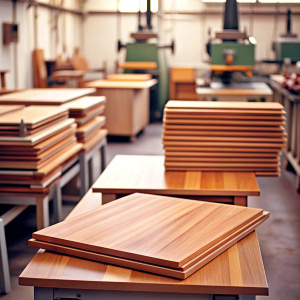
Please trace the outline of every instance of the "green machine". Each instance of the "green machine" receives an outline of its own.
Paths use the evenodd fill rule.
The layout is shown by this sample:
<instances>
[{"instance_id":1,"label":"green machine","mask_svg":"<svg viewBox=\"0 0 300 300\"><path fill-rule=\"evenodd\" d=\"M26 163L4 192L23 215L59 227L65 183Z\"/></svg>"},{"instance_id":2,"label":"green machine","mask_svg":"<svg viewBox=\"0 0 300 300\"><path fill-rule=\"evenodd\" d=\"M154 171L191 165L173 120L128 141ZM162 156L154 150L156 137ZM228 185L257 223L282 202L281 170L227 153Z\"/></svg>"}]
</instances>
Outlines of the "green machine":
<instances>
[{"instance_id":1,"label":"green machine","mask_svg":"<svg viewBox=\"0 0 300 300\"><path fill-rule=\"evenodd\" d=\"M300 39L296 37L298 36L297 35L291 32L291 11L289 8L287 11L287 26L286 28L287 32L283 34L281 34L281 37L277 39L273 42L273 50L275 53L275 60L281 63L287 58L291 60L291 62L295 63L300 60Z\"/></svg>"},{"instance_id":2,"label":"green machine","mask_svg":"<svg viewBox=\"0 0 300 300\"><path fill-rule=\"evenodd\" d=\"M169 74L165 50L163 49L170 48L174 54L174 41L169 45L162 45L157 42L148 42L151 38L151 41L158 39L158 35L152 31L151 18L151 1L147 0L147 9L146 13L147 21L147 26L143 27L141 24L141 12L138 13L139 23L138 28L138 32L130 34L131 36L135 41L135 42L124 45L118 40L118 52L123 48L126 48L126 62L156 62L156 69L146 70L134 70L126 69L124 73L145 73L152 74L152 76L158 80L158 84L150 89L150 121L153 122L161 120L165 103L168 101L169 89Z\"/></svg>"},{"instance_id":3,"label":"green machine","mask_svg":"<svg viewBox=\"0 0 300 300\"><path fill-rule=\"evenodd\" d=\"M210 38L207 44L207 51L210 56L211 62L212 77L219 77L224 84L230 84L232 80L232 74L235 72L244 72L246 75L251 76L251 70L255 63L255 46L256 42L254 38L247 35L246 32L240 32L238 26L238 13L236 0L227 0L225 6L224 23L223 32L217 32L214 39Z\"/></svg>"}]
</instances>

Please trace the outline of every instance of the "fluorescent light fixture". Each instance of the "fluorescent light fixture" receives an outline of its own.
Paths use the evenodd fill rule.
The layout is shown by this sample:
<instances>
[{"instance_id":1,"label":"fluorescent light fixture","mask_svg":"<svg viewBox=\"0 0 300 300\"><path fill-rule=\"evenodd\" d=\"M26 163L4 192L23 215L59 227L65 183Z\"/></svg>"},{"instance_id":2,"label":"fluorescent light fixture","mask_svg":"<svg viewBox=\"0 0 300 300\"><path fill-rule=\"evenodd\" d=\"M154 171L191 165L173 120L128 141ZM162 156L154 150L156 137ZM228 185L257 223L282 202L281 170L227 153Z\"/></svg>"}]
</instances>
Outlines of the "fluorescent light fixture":
<instances>
[{"instance_id":1,"label":"fluorescent light fixture","mask_svg":"<svg viewBox=\"0 0 300 300\"><path fill-rule=\"evenodd\" d=\"M254 44L258 44L257 43L256 39L252 36L250 37L249 38L250 43L256 45Z\"/></svg>"},{"instance_id":2,"label":"fluorescent light fixture","mask_svg":"<svg viewBox=\"0 0 300 300\"><path fill-rule=\"evenodd\" d=\"M147 8L147 0L120 0L118 8L120 12L138 12L140 7L141 12L146 12ZM152 0L151 3L151 12L157 12L158 10L158 0Z\"/></svg>"},{"instance_id":3,"label":"fluorescent light fixture","mask_svg":"<svg viewBox=\"0 0 300 300\"><path fill-rule=\"evenodd\" d=\"M288 4L293 3L300 3L300 0L258 0L258 2L263 3L280 3L284 4L284 3Z\"/></svg>"},{"instance_id":4,"label":"fluorescent light fixture","mask_svg":"<svg viewBox=\"0 0 300 300\"><path fill-rule=\"evenodd\" d=\"M227 1L225 0L202 0L203 2L208 3L223 3ZM258 1L256 0L237 0L237 2L242 3L254 3Z\"/></svg>"}]
</instances>

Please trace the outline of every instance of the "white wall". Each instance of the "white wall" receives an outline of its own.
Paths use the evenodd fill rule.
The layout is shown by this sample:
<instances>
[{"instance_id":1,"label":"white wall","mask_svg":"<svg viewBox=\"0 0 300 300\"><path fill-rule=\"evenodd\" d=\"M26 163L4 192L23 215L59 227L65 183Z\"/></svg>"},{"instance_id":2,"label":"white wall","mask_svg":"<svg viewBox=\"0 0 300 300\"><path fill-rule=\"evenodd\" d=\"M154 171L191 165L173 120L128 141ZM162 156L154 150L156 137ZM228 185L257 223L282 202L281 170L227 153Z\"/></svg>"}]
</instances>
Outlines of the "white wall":
<instances>
[{"instance_id":1,"label":"white wall","mask_svg":"<svg viewBox=\"0 0 300 300\"><path fill-rule=\"evenodd\" d=\"M116 59L120 62L124 61L125 55L125 48L117 54L117 40L121 39L123 43L131 42L130 33L137 30L137 16L133 14L123 14L118 17L116 13L118 0L64 0L64 7L72 9L80 9L83 4L84 12L95 11L101 11L106 13L85 14L84 18L73 14L61 12L58 21L58 36L54 30L56 11L43 7L38 7L37 30L37 39L34 38L34 7L27 8L27 3L17 2L16 21L19 25L19 40L17 44L4 45L0 43L0 69L7 69L11 70L6 76L8 88L27 88L33 86L32 65L32 51L35 47L44 49L46 59L54 59L61 53L65 59L72 56L75 47L79 47L86 57L91 68L101 67L104 60L108 63L108 73L114 72ZM159 19L155 14L152 21L155 30L159 32L161 43L170 44L171 40L175 40L175 54L171 55L170 50L166 50L169 66L184 66L208 68L208 64L204 62L208 57L205 51L205 44L208 39L208 28L211 28L213 33L222 29L223 19L222 12L224 4L206 5L199 0L162 0L162 11L187 13L191 12L195 14L188 14L174 15L175 19L170 20L170 15L165 15ZM240 31L246 26L258 42L256 49L256 59L260 60L266 58L270 59L274 58L274 54L271 50L271 42L286 30L285 19L284 15L277 16L265 14L241 14L240 19ZM13 18L12 1L0 1L0 22L12 22ZM254 7L254 11L268 10L276 13L277 7L283 12L287 6L261 5L257 6L245 5L240 5L240 11L250 11ZM292 30L300 36L300 13L292 16ZM196 14L204 10L216 10L220 12L216 14ZM43 0L44 3L52 4L61 2L54 0ZM300 11L300 5L292 5L292 10ZM0 41L2 40L2 30L0 30ZM157 23L162 24L159 29Z\"/></svg>"}]
</instances>

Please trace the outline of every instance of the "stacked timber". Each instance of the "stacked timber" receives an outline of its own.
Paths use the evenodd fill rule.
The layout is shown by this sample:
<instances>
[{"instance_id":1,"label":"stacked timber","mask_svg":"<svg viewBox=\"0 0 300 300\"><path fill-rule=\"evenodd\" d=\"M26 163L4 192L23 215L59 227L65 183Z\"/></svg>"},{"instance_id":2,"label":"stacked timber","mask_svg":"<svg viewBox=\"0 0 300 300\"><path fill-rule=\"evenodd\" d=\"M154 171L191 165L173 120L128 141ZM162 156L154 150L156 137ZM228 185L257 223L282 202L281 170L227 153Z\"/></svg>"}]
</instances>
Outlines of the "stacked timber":
<instances>
[{"instance_id":1,"label":"stacked timber","mask_svg":"<svg viewBox=\"0 0 300 300\"><path fill-rule=\"evenodd\" d=\"M102 96L87 96L71 101L62 106L69 109L69 117L74 118L77 125L77 130L76 134L78 142L82 143L83 150L87 152L97 145L106 138L107 134L107 129L104 129L106 118L104 115L105 109L106 97Z\"/></svg>"},{"instance_id":2,"label":"stacked timber","mask_svg":"<svg viewBox=\"0 0 300 300\"><path fill-rule=\"evenodd\" d=\"M203 266L243 238L254 230L269 217L269 213L260 209L183 199L147 194L136 193L119 199L84 214L69 219L34 233L28 245L35 247L92 260L180 279L184 279L193 274Z\"/></svg>"},{"instance_id":3,"label":"stacked timber","mask_svg":"<svg viewBox=\"0 0 300 300\"><path fill-rule=\"evenodd\" d=\"M60 177L61 171L65 164L77 157L81 147L76 138L76 125L73 119L68 119L68 110L64 108L55 106L30 106L1 115L0 116L0 192L47 192L50 184Z\"/></svg>"},{"instance_id":4,"label":"stacked timber","mask_svg":"<svg viewBox=\"0 0 300 300\"><path fill-rule=\"evenodd\" d=\"M284 130L285 120L285 113L281 104L272 102L218 102L196 101L170 101L165 105L163 121L163 142L165 153L165 171L175 170L182 171L254 171L257 176L280 176L280 153L286 142L286 134Z\"/></svg>"}]
</instances>

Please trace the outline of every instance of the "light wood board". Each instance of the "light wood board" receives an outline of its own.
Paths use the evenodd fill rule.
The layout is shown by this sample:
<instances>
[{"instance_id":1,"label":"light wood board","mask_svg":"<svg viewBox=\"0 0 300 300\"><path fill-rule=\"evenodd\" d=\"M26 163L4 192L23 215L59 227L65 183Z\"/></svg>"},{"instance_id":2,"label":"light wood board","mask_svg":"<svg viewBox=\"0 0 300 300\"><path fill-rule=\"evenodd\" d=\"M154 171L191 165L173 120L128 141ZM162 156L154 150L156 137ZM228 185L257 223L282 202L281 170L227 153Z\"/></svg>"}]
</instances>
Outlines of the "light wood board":
<instances>
[{"instance_id":1,"label":"light wood board","mask_svg":"<svg viewBox=\"0 0 300 300\"><path fill-rule=\"evenodd\" d=\"M104 254L111 255L173 268L179 268L198 255L262 214L263 210L236 206L226 205L197 201L137 193L122 198L105 205L94 211L65 221L34 233L32 237L37 240L49 242Z\"/></svg>"},{"instance_id":2,"label":"light wood board","mask_svg":"<svg viewBox=\"0 0 300 300\"><path fill-rule=\"evenodd\" d=\"M0 115L3 115L7 113L22 109L23 107L24 109L24 105L0 105Z\"/></svg>"}]
</instances>

